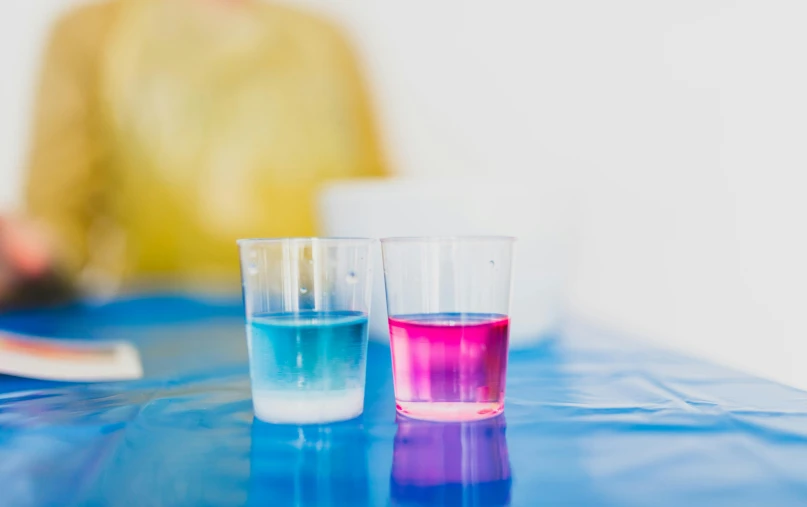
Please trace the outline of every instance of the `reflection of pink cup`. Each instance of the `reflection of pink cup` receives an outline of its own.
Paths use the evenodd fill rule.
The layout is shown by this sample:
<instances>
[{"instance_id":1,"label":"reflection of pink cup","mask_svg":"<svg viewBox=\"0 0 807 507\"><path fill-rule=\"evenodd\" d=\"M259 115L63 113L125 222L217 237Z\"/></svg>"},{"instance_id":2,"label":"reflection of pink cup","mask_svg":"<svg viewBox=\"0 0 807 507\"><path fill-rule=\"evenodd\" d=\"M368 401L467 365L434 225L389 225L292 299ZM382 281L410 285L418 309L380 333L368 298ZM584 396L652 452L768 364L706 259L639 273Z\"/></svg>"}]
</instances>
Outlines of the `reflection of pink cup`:
<instances>
[{"instance_id":1,"label":"reflection of pink cup","mask_svg":"<svg viewBox=\"0 0 807 507\"><path fill-rule=\"evenodd\" d=\"M398 428L395 439L391 484L391 496L395 505L423 504L448 505L508 505L510 500L511 479L505 432L506 423L503 416L486 420L461 423L445 423L421 421L398 416Z\"/></svg>"}]
</instances>

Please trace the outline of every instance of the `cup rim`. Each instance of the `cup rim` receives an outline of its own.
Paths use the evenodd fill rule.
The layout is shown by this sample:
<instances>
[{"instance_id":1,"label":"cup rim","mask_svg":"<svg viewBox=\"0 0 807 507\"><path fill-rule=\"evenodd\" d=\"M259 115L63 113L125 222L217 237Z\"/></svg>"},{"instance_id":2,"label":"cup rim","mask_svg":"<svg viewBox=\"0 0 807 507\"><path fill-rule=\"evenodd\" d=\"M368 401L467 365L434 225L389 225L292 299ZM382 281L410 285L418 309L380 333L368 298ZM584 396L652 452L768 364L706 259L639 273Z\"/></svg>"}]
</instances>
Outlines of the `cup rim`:
<instances>
[{"instance_id":1,"label":"cup rim","mask_svg":"<svg viewBox=\"0 0 807 507\"><path fill-rule=\"evenodd\" d=\"M353 237L313 237L277 237L255 238L242 238L236 240L236 244L240 246L251 244L271 244L294 243L306 244L321 243L347 244L354 243L368 244L377 241L373 238Z\"/></svg>"},{"instance_id":2,"label":"cup rim","mask_svg":"<svg viewBox=\"0 0 807 507\"><path fill-rule=\"evenodd\" d=\"M450 235L448 236L412 236L390 237L381 238L379 242L384 243L413 242L429 243L454 243L477 242L503 242L514 243L519 239L515 236L493 235Z\"/></svg>"}]
</instances>

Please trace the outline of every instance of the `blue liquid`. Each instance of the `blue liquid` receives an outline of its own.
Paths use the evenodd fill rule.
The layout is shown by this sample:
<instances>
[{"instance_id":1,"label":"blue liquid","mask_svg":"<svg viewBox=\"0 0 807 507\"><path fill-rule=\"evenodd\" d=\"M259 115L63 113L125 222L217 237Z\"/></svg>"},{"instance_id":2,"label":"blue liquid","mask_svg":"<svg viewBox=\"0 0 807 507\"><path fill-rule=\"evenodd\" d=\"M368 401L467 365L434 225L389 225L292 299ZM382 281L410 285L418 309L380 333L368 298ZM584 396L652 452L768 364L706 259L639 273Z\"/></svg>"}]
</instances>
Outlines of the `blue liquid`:
<instances>
[{"instance_id":1,"label":"blue liquid","mask_svg":"<svg viewBox=\"0 0 807 507\"><path fill-rule=\"evenodd\" d=\"M366 314L358 312L299 312L256 316L247 327L250 355L250 367L255 411L258 418L271 422L321 422L347 419L360 415L363 405L368 326Z\"/></svg>"}]
</instances>

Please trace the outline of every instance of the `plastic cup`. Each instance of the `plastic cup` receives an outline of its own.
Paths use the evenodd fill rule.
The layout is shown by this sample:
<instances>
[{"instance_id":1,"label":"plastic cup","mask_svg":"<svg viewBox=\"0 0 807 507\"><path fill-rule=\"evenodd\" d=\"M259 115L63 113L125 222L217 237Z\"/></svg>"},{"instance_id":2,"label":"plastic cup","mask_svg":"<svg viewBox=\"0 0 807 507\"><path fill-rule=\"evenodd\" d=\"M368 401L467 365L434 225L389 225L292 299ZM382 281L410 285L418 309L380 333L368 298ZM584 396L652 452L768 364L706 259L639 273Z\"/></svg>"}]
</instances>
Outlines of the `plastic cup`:
<instances>
[{"instance_id":1,"label":"plastic cup","mask_svg":"<svg viewBox=\"0 0 807 507\"><path fill-rule=\"evenodd\" d=\"M504 410L505 382L510 320L509 316L514 238L506 237L481 236L475 237L399 238L382 239L382 246L397 412L412 418L436 421L466 421L494 417Z\"/></svg>"},{"instance_id":2,"label":"plastic cup","mask_svg":"<svg viewBox=\"0 0 807 507\"><path fill-rule=\"evenodd\" d=\"M370 252L374 240L331 238L239 239L253 404L256 417L266 422L296 424L325 423L355 418L363 412L372 266Z\"/></svg>"}]
</instances>

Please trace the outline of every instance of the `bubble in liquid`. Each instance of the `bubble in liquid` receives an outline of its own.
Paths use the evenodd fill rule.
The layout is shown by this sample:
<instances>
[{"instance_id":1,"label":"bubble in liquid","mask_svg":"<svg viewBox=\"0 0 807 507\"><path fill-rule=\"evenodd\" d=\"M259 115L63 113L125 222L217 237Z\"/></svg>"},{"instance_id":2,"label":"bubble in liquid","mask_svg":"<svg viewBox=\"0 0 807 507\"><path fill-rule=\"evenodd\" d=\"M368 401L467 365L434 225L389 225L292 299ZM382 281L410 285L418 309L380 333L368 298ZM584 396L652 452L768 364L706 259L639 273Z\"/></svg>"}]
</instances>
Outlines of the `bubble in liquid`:
<instances>
[{"instance_id":1,"label":"bubble in liquid","mask_svg":"<svg viewBox=\"0 0 807 507\"><path fill-rule=\"evenodd\" d=\"M300 287L300 293L302 294L306 294L308 293L308 289L305 287Z\"/></svg>"},{"instance_id":2,"label":"bubble in liquid","mask_svg":"<svg viewBox=\"0 0 807 507\"><path fill-rule=\"evenodd\" d=\"M358 279L357 275L354 271L350 271L347 275L346 278L346 282L349 284L353 284L357 283Z\"/></svg>"}]
</instances>

